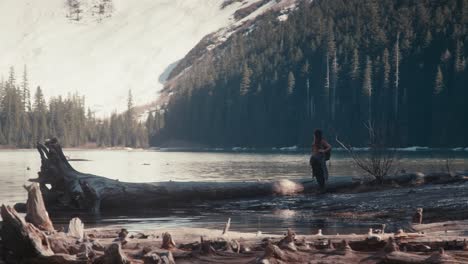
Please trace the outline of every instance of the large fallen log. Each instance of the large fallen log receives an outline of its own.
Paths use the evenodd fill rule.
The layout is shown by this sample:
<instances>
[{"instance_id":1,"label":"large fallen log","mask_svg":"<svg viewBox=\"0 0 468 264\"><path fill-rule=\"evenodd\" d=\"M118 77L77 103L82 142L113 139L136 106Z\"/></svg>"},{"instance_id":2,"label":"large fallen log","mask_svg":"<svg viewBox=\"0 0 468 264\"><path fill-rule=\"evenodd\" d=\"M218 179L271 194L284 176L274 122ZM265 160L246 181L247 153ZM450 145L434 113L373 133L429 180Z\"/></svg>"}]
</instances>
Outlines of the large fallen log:
<instances>
[{"instance_id":1,"label":"large fallen log","mask_svg":"<svg viewBox=\"0 0 468 264\"><path fill-rule=\"evenodd\" d=\"M316 184L312 180L292 181L288 180L272 181L228 182L178 182L136 183L123 182L99 176L79 172L73 168L66 158L59 143L55 138L42 144L38 143L37 148L41 157L41 168L38 178L29 180L39 183L48 210L88 210L96 212L103 210L128 209L169 206L179 202L195 202L201 200L207 200L241 198L272 195L289 195L301 192L312 192L319 191ZM368 182L356 181L351 177L333 177L327 185L327 191L331 192L342 191L364 191L374 189L373 185ZM424 182L424 177L419 174L405 175L399 177L389 178L389 182L397 182L401 184L415 185ZM438 177L431 175L431 182L443 183L467 180L462 176L442 175Z\"/></svg>"},{"instance_id":2,"label":"large fallen log","mask_svg":"<svg viewBox=\"0 0 468 264\"><path fill-rule=\"evenodd\" d=\"M43 144L38 143L37 148L41 157L41 168L38 178L29 180L40 184L44 199L49 210L62 210L66 209L91 210L97 212L101 210L113 209L160 207L179 202L192 202L207 199L222 199L239 198L278 194L286 195L304 191L306 184L310 190L314 184L288 181L266 182L261 181L243 182L179 182L135 183L123 182L99 176L79 172L73 168L67 160L58 141L53 139Z\"/></svg>"}]
</instances>

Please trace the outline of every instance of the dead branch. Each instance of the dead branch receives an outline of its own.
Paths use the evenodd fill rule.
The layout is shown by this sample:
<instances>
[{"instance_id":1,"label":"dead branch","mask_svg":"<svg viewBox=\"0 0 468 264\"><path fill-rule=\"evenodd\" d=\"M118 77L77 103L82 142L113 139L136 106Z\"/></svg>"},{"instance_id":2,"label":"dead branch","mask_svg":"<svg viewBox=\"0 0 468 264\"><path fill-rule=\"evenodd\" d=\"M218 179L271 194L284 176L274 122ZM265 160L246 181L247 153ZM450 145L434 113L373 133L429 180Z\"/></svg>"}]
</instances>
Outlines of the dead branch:
<instances>
[{"instance_id":1,"label":"dead branch","mask_svg":"<svg viewBox=\"0 0 468 264\"><path fill-rule=\"evenodd\" d=\"M354 163L361 169L367 173L375 179L378 183L382 184L385 178L389 173L393 167L396 159L396 150L387 149L382 142L382 139L376 134L372 124L373 123L369 123L365 125L368 131L369 135L369 156L358 154L352 146L348 146L339 140L337 135L335 140L339 145L349 153Z\"/></svg>"}]
</instances>

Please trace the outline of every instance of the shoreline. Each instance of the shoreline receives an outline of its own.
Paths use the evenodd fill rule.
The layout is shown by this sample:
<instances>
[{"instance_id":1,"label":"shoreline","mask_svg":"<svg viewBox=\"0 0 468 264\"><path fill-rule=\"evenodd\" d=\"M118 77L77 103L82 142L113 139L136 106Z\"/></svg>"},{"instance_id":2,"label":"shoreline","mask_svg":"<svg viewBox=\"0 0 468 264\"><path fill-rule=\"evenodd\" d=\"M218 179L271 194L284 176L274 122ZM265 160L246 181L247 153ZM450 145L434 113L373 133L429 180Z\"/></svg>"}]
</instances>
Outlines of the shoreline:
<instances>
[{"instance_id":1,"label":"shoreline","mask_svg":"<svg viewBox=\"0 0 468 264\"><path fill-rule=\"evenodd\" d=\"M261 148L251 147L198 147L170 146L158 147L154 146L145 148L135 148L119 146L111 147L78 146L80 147L64 147L63 150L70 151L101 150L110 151L114 150L119 151L148 151L171 152L216 152L239 153L305 153L309 154L309 147L304 147L291 146L287 147L265 147ZM447 148L412 146L400 147L396 148L392 147L387 149L389 151L396 151L399 153L417 153L440 152L468 153L468 147L451 147ZM0 146L0 151L25 151L34 150L37 148L19 148L7 146ZM353 147L353 151L365 153L370 150L368 147ZM344 148L334 148L333 151L340 152L347 152Z\"/></svg>"}]
</instances>

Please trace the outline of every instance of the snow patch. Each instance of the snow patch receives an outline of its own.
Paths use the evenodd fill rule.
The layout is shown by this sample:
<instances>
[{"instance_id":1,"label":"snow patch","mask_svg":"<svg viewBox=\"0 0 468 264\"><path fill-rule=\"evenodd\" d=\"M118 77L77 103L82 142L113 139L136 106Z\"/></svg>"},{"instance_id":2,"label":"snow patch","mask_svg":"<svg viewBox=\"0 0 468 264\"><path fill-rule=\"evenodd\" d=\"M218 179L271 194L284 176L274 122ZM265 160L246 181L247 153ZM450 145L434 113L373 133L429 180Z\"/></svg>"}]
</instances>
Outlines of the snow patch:
<instances>
[{"instance_id":1,"label":"snow patch","mask_svg":"<svg viewBox=\"0 0 468 264\"><path fill-rule=\"evenodd\" d=\"M277 19L281 22L286 21L288 18L288 14L283 14L279 16L278 17Z\"/></svg>"},{"instance_id":2,"label":"snow patch","mask_svg":"<svg viewBox=\"0 0 468 264\"><path fill-rule=\"evenodd\" d=\"M28 67L32 93L39 84L47 97L61 95L78 91L86 96L87 105L97 110L100 116L110 114L114 109L121 110L125 109L128 89L132 89L136 106L156 100L157 92L164 86L159 81L160 75L164 73L168 66L184 57L205 35L218 30L233 23L231 16L241 4L236 3L221 9L222 0L141 0L137 1L113 0L113 13L100 22L90 16L93 0L83 0L85 10L82 21L74 21L67 17L68 10L65 0L1 0L0 5L0 29L2 36L0 43L0 74L7 75L10 65L15 67L18 80L25 63Z\"/></svg>"},{"instance_id":3,"label":"snow patch","mask_svg":"<svg viewBox=\"0 0 468 264\"><path fill-rule=\"evenodd\" d=\"M250 151L254 151L255 149L256 148L242 147L233 147L231 150L235 152L241 152Z\"/></svg>"},{"instance_id":4,"label":"snow patch","mask_svg":"<svg viewBox=\"0 0 468 264\"><path fill-rule=\"evenodd\" d=\"M368 151L371 149L368 147L351 147L351 150L356 151Z\"/></svg>"},{"instance_id":5,"label":"snow patch","mask_svg":"<svg viewBox=\"0 0 468 264\"><path fill-rule=\"evenodd\" d=\"M409 151L407 152L416 151L428 151L432 149L428 147L415 146L411 146L411 147L400 148L396 148L396 150L401 151Z\"/></svg>"},{"instance_id":6,"label":"snow patch","mask_svg":"<svg viewBox=\"0 0 468 264\"><path fill-rule=\"evenodd\" d=\"M278 149L281 151L296 151L298 150L298 146L291 146L289 147L284 147Z\"/></svg>"}]
</instances>

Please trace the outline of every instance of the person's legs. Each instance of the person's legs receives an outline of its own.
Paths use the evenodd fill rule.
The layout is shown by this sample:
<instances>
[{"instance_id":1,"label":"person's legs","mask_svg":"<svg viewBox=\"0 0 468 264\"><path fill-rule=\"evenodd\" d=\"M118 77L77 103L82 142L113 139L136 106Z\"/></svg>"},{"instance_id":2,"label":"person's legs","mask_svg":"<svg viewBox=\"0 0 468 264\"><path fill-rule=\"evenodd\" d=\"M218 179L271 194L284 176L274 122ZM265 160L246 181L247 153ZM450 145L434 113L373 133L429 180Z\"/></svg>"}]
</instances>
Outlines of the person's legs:
<instances>
[{"instance_id":1,"label":"person's legs","mask_svg":"<svg viewBox=\"0 0 468 264\"><path fill-rule=\"evenodd\" d=\"M321 165L323 170L324 178L327 183L328 180L328 170L325 158L323 156L321 160Z\"/></svg>"},{"instance_id":2,"label":"person's legs","mask_svg":"<svg viewBox=\"0 0 468 264\"><path fill-rule=\"evenodd\" d=\"M315 155L311 157L310 162L312 167L313 175L317 180L318 185L322 188L324 188L325 182L325 176L324 172L323 161L321 160L324 160L322 156L318 155Z\"/></svg>"}]
</instances>

